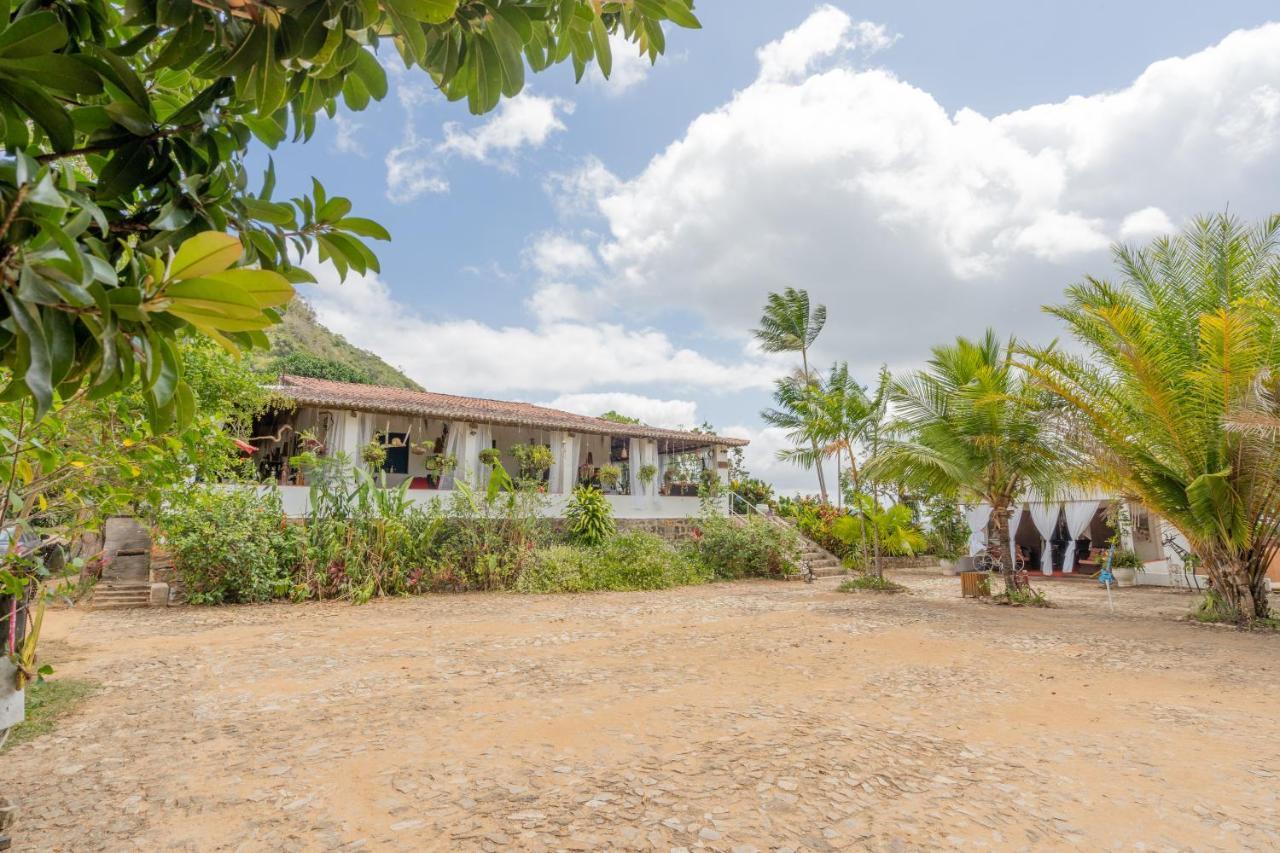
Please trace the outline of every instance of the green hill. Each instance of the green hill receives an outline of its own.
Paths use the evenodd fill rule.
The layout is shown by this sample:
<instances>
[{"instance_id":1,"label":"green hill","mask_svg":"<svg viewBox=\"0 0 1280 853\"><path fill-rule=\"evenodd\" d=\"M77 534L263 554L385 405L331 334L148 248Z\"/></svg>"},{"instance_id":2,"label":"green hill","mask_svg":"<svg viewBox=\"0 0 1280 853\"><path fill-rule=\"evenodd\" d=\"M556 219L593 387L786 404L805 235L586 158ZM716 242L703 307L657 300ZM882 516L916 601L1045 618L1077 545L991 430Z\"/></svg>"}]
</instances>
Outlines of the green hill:
<instances>
[{"instance_id":1,"label":"green hill","mask_svg":"<svg viewBox=\"0 0 1280 853\"><path fill-rule=\"evenodd\" d=\"M303 299L295 299L285 311L282 324L267 331L273 347L269 352L257 352L254 357L254 368L278 374L281 360L298 354L337 363L345 369L342 376L328 377L417 390L423 390L418 384L371 352L354 346L339 335L327 329L317 321L313 310Z\"/></svg>"}]
</instances>

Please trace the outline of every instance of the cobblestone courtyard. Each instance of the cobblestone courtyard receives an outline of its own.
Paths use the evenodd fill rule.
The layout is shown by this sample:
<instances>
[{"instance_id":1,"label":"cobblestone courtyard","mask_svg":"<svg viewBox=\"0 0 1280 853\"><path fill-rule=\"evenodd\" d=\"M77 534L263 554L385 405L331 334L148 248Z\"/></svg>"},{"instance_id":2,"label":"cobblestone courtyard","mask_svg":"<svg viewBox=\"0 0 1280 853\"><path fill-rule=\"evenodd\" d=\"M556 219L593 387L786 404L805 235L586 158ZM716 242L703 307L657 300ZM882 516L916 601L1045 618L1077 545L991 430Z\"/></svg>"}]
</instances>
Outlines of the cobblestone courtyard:
<instances>
[{"instance_id":1,"label":"cobblestone courtyard","mask_svg":"<svg viewBox=\"0 0 1280 853\"><path fill-rule=\"evenodd\" d=\"M554 597L440 596L369 603L52 614L46 626L59 676L94 679L102 687L51 735L20 745L4 756L5 786L22 800L15 850L123 850L750 849L1277 849L1280 845L1280 638L1173 622L1190 604L1187 596L1160 590L1122 590L1114 615L1091 583L1047 583L1054 610L1016 610L959 600L957 579L906 575L911 595L837 594L833 584L740 583L653 593Z\"/></svg>"}]
</instances>

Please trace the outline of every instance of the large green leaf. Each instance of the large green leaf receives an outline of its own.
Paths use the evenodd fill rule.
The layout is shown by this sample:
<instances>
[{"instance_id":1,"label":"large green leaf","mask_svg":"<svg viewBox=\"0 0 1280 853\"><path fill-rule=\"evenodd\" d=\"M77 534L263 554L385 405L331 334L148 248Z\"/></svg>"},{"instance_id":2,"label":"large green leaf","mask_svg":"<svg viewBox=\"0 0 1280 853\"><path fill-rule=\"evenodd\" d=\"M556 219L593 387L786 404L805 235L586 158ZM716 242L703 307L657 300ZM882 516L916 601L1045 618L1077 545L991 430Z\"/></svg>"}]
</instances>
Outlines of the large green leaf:
<instances>
[{"instance_id":1,"label":"large green leaf","mask_svg":"<svg viewBox=\"0 0 1280 853\"><path fill-rule=\"evenodd\" d=\"M164 291L164 296L173 305L168 310L176 314L179 310L192 310L230 318L253 319L261 314L261 307L256 299L237 283L233 281L221 281L210 278L195 278L170 284Z\"/></svg>"},{"instance_id":2,"label":"large green leaf","mask_svg":"<svg viewBox=\"0 0 1280 853\"><path fill-rule=\"evenodd\" d=\"M51 54L27 58L10 58L0 57L0 73L39 81L42 85L57 91L74 94L96 94L104 89L99 75L86 63L74 56Z\"/></svg>"},{"instance_id":3,"label":"large green leaf","mask_svg":"<svg viewBox=\"0 0 1280 853\"><path fill-rule=\"evenodd\" d=\"M233 235L208 230L185 241L179 248L170 267L168 275L170 279L177 281L198 277L225 270L240 260L243 254L243 247L238 238Z\"/></svg>"},{"instance_id":4,"label":"large green leaf","mask_svg":"<svg viewBox=\"0 0 1280 853\"><path fill-rule=\"evenodd\" d=\"M9 59L17 59L47 55L66 45L68 34L65 28L55 15L47 11L41 11L17 19L0 34L0 56Z\"/></svg>"},{"instance_id":5,"label":"large green leaf","mask_svg":"<svg viewBox=\"0 0 1280 853\"><path fill-rule=\"evenodd\" d=\"M4 299L17 327L19 344L26 361L26 367L22 377L25 384L36 404L36 420L42 419L51 407L53 398L53 364L39 310L33 306L20 302L11 291L4 290Z\"/></svg>"},{"instance_id":6,"label":"large green leaf","mask_svg":"<svg viewBox=\"0 0 1280 853\"><path fill-rule=\"evenodd\" d=\"M295 292L293 287L285 277L277 272L257 269L232 269L224 272L210 274L201 279L185 282L192 285L198 281L211 281L223 283L242 290L250 295L261 308L286 305L293 297Z\"/></svg>"},{"instance_id":7,"label":"large green leaf","mask_svg":"<svg viewBox=\"0 0 1280 853\"><path fill-rule=\"evenodd\" d=\"M457 12L458 0L383 0L386 4L401 14L413 20L431 24L441 24L449 20Z\"/></svg>"},{"instance_id":8,"label":"large green leaf","mask_svg":"<svg viewBox=\"0 0 1280 853\"><path fill-rule=\"evenodd\" d=\"M68 113L53 98L34 86L17 80L0 78L0 96L6 96L30 117L45 133L58 151L69 151L74 145L74 124Z\"/></svg>"}]
</instances>

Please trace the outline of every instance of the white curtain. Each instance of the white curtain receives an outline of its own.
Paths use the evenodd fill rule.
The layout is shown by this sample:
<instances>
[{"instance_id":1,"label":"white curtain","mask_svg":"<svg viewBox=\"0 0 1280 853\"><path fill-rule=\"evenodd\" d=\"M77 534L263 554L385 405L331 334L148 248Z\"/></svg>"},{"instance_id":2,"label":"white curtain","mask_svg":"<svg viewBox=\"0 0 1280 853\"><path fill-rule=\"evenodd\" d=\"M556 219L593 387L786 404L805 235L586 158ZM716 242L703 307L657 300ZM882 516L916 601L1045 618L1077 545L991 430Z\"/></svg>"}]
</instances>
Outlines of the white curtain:
<instances>
[{"instance_id":1,"label":"white curtain","mask_svg":"<svg viewBox=\"0 0 1280 853\"><path fill-rule=\"evenodd\" d=\"M550 444L552 455L552 462L548 476L548 491L553 494L564 493L565 467L574 464L566 458L568 435L563 431L551 431L550 436Z\"/></svg>"},{"instance_id":2,"label":"white curtain","mask_svg":"<svg viewBox=\"0 0 1280 853\"><path fill-rule=\"evenodd\" d=\"M1075 542L1089 527L1099 505L1099 501L1072 501L1064 504L1065 519L1071 541L1069 555L1064 559L1063 572L1068 573L1073 571L1076 563L1076 551Z\"/></svg>"},{"instance_id":3,"label":"white curtain","mask_svg":"<svg viewBox=\"0 0 1280 853\"><path fill-rule=\"evenodd\" d=\"M442 472L440 490L452 490L458 480L465 480L466 475L465 450L467 432L468 428L465 422L455 421L449 423L449 432L444 452L445 456L452 456L457 460L453 471Z\"/></svg>"},{"instance_id":4,"label":"white curtain","mask_svg":"<svg viewBox=\"0 0 1280 853\"><path fill-rule=\"evenodd\" d=\"M565 494L572 493L577 484L581 455L581 435L573 434L568 437L566 444L565 462L562 475L561 492Z\"/></svg>"},{"instance_id":5,"label":"white curtain","mask_svg":"<svg viewBox=\"0 0 1280 853\"><path fill-rule=\"evenodd\" d=\"M492 448L492 427L488 424L478 424L475 437L475 444L471 452L471 456L474 474L474 481L480 489L487 488L490 471L489 467L483 464L480 460L479 454L484 450Z\"/></svg>"},{"instance_id":6,"label":"white curtain","mask_svg":"<svg viewBox=\"0 0 1280 853\"><path fill-rule=\"evenodd\" d=\"M968 553L973 555L979 552L984 546L986 538L986 530L992 508L990 504L981 503L965 510L965 519L971 532Z\"/></svg>"},{"instance_id":7,"label":"white curtain","mask_svg":"<svg viewBox=\"0 0 1280 853\"><path fill-rule=\"evenodd\" d=\"M645 501L644 490L639 481L638 472L640 468L644 463L644 441L639 438L630 438L628 451L629 489L635 505L639 507L644 505Z\"/></svg>"},{"instance_id":8,"label":"white curtain","mask_svg":"<svg viewBox=\"0 0 1280 853\"><path fill-rule=\"evenodd\" d=\"M1051 575L1054 569L1050 539L1056 526L1061 506L1060 504L1033 503L1028 506L1033 522L1042 539L1042 549L1041 570L1044 575Z\"/></svg>"},{"instance_id":9,"label":"white curtain","mask_svg":"<svg viewBox=\"0 0 1280 853\"><path fill-rule=\"evenodd\" d=\"M1022 508L1020 504L1012 504L1010 508L1009 521L1009 549L1010 561L1016 570L1017 562L1016 532L1020 523L1022 514Z\"/></svg>"}]
</instances>

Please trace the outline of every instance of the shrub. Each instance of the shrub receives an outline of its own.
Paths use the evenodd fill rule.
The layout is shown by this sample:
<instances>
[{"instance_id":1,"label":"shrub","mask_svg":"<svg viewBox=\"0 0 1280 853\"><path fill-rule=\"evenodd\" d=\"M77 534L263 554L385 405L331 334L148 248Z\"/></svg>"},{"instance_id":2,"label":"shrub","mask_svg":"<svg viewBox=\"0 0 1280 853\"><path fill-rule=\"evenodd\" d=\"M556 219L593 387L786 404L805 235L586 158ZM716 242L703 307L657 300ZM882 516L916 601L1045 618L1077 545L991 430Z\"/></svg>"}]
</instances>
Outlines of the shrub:
<instances>
[{"instance_id":1,"label":"shrub","mask_svg":"<svg viewBox=\"0 0 1280 853\"><path fill-rule=\"evenodd\" d=\"M612 517L612 507L603 493L597 488L586 486L578 486L574 491L566 510L566 531L570 541L584 545L597 545L604 541L615 532L616 528Z\"/></svg>"},{"instance_id":2,"label":"shrub","mask_svg":"<svg viewBox=\"0 0 1280 853\"><path fill-rule=\"evenodd\" d=\"M302 555L302 531L285 520L279 492L272 489L262 493L247 489L192 489L175 497L159 514L158 522L165 546L170 550L177 571L192 603L259 602L286 594Z\"/></svg>"},{"instance_id":3,"label":"shrub","mask_svg":"<svg viewBox=\"0 0 1280 853\"><path fill-rule=\"evenodd\" d=\"M557 545L537 550L531 565L522 573L516 583L517 591L528 593L653 590L707 582L711 579L710 573L657 536L640 531L613 537L598 545L586 547L567 545Z\"/></svg>"},{"instance_id":4,"label":"shrub","mask_svg":"<svg viewBox=\"0 0 1280 853\"><path fill-rule=\"evenodd\" d=\"M697 535L687 548L690 557L715 579L732 580L747 577L781 577L796 573L800 553L799 539L793 531L781 525L756 516L737 521L720 516L706 515L699 522Z\"/></svg>"},{"instance_id":5,"label":"shrub","mask_svg":"<svg viewBox=\"0 0 1280 853\"><path fill-rule=\"evenodd\" d=\"M882 576L871 573L866 573L845 581L837 587L837 591L847 593L859 591L871 591L891 593L907 592L906 586L895 583Z\"/></svg>"},{"instance_id":6,"label":"shrub","mask_svg":"<svg viewBox=\"0 0 1280 853\"><path fill-rule=\"evenodd\" d=\"M964 555L967 549L970 533L967 523L955 504L949 499L937 498L928 503L927 514L929 525L927 551L943 559L955 560Z\"/></svg>"},{"instance_id":7,"label":"shrub","mask_svg":"<svg viewBox=\"0 0 1280 853\"><path fill-rule=\"evenodd\" d=\"M592 589L629 590L659 589L706 582L711 579L711 574L656 535L642 532L634 532L613 537L594 549L588 574Z\"/></svg>"},{"instance_id":8,"label":"shrub","mask_svg":"<svg viewBox=\"0 0 1280 853\"><path fill-rule=\"evenodd\" d=\"M589 589L584 574L584 568L591 558L591 550L571 545L554 545L536 550L532 561L519 576L516 582L516 591L523 593L585 592Z\"/></svg>"},{"instance_id":9,"label":"shrub","mask_svg":"<svg viewBox=\"0 0 1280 853\"><path fill-rule=\"evenodd\" d=\"M779 502L779 513L793 519L799 531L835 556L843 560L856 559L859 555L859 548L846 542L836 535L832 526L844 514L832 506L811 497L799 497Z\"/></svg>"},{"instance_id":10,"label":"shrub","mask_svg":"<svg viewBox=\"0 0 1280 853\"><path fill-rule=\"evenodd\" d=\"M373 378L367 371L340 361L317 356L301 351L295 351L273 359L269 366L270 372L277 375L285 374L359 384L372 384Z\"/></svg>"}]
</instances>

